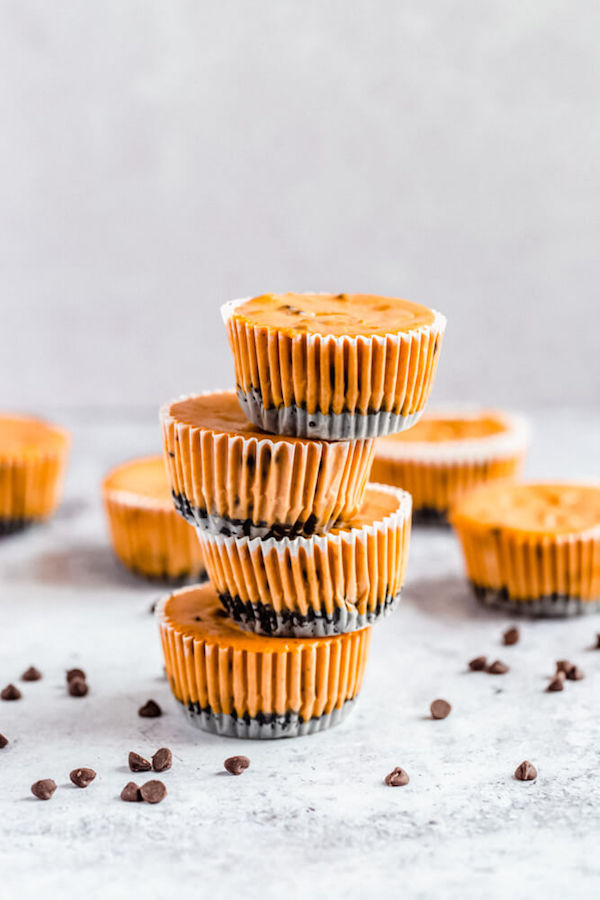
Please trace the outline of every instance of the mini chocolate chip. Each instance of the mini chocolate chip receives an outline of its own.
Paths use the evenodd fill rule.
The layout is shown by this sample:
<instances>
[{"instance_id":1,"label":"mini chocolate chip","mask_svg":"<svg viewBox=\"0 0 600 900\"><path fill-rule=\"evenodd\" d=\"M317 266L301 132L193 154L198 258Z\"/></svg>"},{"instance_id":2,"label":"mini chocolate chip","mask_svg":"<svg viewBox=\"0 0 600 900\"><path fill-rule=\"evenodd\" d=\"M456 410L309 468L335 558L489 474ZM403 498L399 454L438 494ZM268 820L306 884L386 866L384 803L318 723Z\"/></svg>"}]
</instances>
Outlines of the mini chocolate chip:
<instances>
[{"instance_id":1,"label":"mini chocolate chip","mask_svg":"<svg viewBox=\"0 0 600 900\"><path fill-rule=\"evenodd\" d=\"M86 681L79 677L73 677L68 683L68 694L74 697L82 697L87 695L89 689Z\"/></svg>"},{"instance_id":2,"label":"mini chocolate chip","mask_svg":"<svg viewBox=\"0 0 600 900\"><path fill-rule=\"evenodd\" d=\"M150 762L139 754L133 751L129 753L128 761L129 767L132 772L139 772L150 771L152 767Z\"/></svg>"},{"instance_id":3,"label":"mini chocolate chip","mask_svg":"<svg viewBox=\"0 0 600 900\"><path fill-rule=\"evenodd\" d=\"M52 779L42 779L31 785L31 793L37 798L41 800L49 800L53 795L57 788L56 782Z\"/></svg>"},{"instance_id":4,"label":"mini chocolate chip","mask_svg":"<svg viewBox=\"0 0 600 900\"><path fill-rule=\"evenodd\" d=\"M432 718L436 720L444 719L451 713L451 704L442 699L436 699L431 703L430 708Z\"/></svg>"},{"instance_id":5,"label":"mini chocolate chip","mask_svg":"<svg viewBox=\"0 0 600 900\"><path fill-rule=\"evenodd\" d=\"M139 787L134 782L129 781L122 790L120 797L124 802L139 802L142 800Z\"/></svg>"},{"instance_id":6,"label":"mini chocolate chip","mask_svg":"<svg viewBox=\"0 0 600 900\"><path fill-rule=\"evenodd\" d=\"M146 718L151 718L158 717L162 715L162 710L158 703L152 699L149 699L143 706L138 709L138 716Z\"/></svg>"},{"instance_id":7,"label":"mini chocolate chip","mask_svg":"<svg viewBox=\"0 0 600 900\"><path fill-rule=\"evenodd\" d=\"M85 767L83 768L78 768L71 771L69 776L72 783L79 788L86 788L96 777L96 771L90 768Z\"/></svg>"},{"instance_id":8,"label":"mini chocolate chip","mask_svg":"<svg viewBox=\"0 0 600 900\"><path fill-rule=\"evenodd\" d=\"M512 627L503 633L503 641L504 645L508 646L513 645L519 642L520 637L520 633L518 627Z\"/></svg>"},{"instance_id":9,"label":"mini chocolate chip","mask_svg":"<svg viewBox=\"0 0 600 900\"><path fill-rule=\"evenodd\" d=\"M150 604L148 612L152 615L154 615L158 603L158 599L156 599Z\"/></svg>"},{"instance_id":10,"label":"mini chocolate chip","mask_svg":"<svg viewBox=\"0 0 600 900\"><path fill-rule=\"evenodd\" d=\"M172 764L172 753L170 749L166 748L160 748L152 757L152 768L157 772L165 771L171 768Z\"/></svg>"},{"instance_id":11,"label":"mini chocolate chip","mask_svg":"<svg viewBox=\"0 0 600 900\"><path fill-rule=\"evenodd\" d=\"M600 633L597 633L596 636L596 642L595 649L600 649Z\"/></svg>"},{"instance_id":12,"label":"mini chocolate chip","mask_svg":"<svg viewBox=\"0 0 600 900\"><path fill-rule=\"evenodd\" d=\"M573 663L570 661L565 659L561 659L556 661L556 672L558 673L562 672L566 675L569 670L573 667Z\"/></svg>"},{"instance_id":13,"label":"mini chocolate chip","mask_svg":"<svg viewBox=\"0 0 600 900\"><path fill-rule=\"evenodd\" d=\"M550 682L547 687L547 692L556 692L564 690L564 674L561 674L553 678Z\"/></svg>"},{"instance_id":14,"label":"mini chocolate chip","mask_svg":"<svg viewBox=\"0 0 600 900\"><path fill-rule=\"evenodd\" d=\"M572 665L570 669L566 673L566 679L574 681L582 680L585 676L583 671L576 665Z\"/></svg>"},{"instance_id":15,"label":"mini chocolate chip","mask_svg":"<svg viewBox=\"0 0 600 900\"><path fill-rule=\"evenodd\" d=\"M13 684L8 684L0 693L0 699L7 701L12 701L21 699L22 695L19 689Z\"/></svg>"},{"instance_id":16,"label":"mini chocolate chip","mask_svg":"<svg viewBox=\"0 0 600 900\"><path fill-rule=\"evenodd\" d=\"M487 663L487 657L483 656L479 656L471 660L468 665L470 670L475 671L481 671L485 670Z\"/></svg>"},{"instance_id":17,"label":"mini chocolate chip","mask_svg":"<svg viewBox=\"0 0 600 900\"><path fill-rule=\"evenodd\" d=\"M534 765L530 762L526 760L521 763L516 769L514 773L515 779L521 781L531 781L537 779L537 771Z\"/></svg>"},{"instance_id":18,"label":"mini chocolate chip","mask_svg":"<svg viewBox=\"0 0 600 900\"><path fill-rule=\"evenodd\" d=\"M248 757L241 755L228 758L224 761L224 767L231 775L239 776L246 769L250 766L250 761Z\"/></svg>"},{"instance_id":19,"label":"mini chocolate chip","mask_svg":"<svg viewBox=\"0 0 600 900\"><path fill-rule=\"evenodd\" d=\"M66 681L69 682L74 678L78 678L86 680L86 673L82 669L78 668L74 668L66 671Z\"/></svg>"},{"instance_id":20,"label":"mini chocolate chip","mask_svg":"<svg viewBox=\"0 0 600 900\"><path fill-rule=\"evenodd\" d=\"M501 660L497 660L487 666L486 670L488 674L501 675L506 673L509 671L509 667L505 664L500 661Z\"/></svg>"},{"instance_id":21,"label":"mini chocolate chip","mask_svg":"<svg viewBox=\"0 0 600 900\"><path fill-rule=\"evenodd\" d=\"M409 783L409 777L405 770L397 766L394 770L385 777L385 784L389 786L404 786Z\"/></svg>"},{"instance_id":22,"label":"mini chocolate chip","mask_svg":"<svg viewBox=\"0 0 600 900\"><path fill-rule=\"evenodd\" d=\"M7 746L9 742L7 738L2 734L0 732L0 749L2 749Z\"/></svg>"},{"instance_id":23,"label":"mini chocolate chip","mask_svg":"<svg viewBox=\"0 0 600 900\"><path fill-rule=\"evenodd\" d=\"M167 789L163 782L156 780L150 780L140 787L140 792L141 798L146 802L153 804L161 802L167 794Z\"/></svg>"},{"instance_id":24,"label":"mini chocolate chip","mask_svg":"<svg viewBox=\"0 0 600 900\"><path fill-rule=\"evenodd\" d=\"M42 676L41 672L35 667L31 666L21 676L23 681L27 682L31 682L41 680Z\"/></svg>"}]
</instances>

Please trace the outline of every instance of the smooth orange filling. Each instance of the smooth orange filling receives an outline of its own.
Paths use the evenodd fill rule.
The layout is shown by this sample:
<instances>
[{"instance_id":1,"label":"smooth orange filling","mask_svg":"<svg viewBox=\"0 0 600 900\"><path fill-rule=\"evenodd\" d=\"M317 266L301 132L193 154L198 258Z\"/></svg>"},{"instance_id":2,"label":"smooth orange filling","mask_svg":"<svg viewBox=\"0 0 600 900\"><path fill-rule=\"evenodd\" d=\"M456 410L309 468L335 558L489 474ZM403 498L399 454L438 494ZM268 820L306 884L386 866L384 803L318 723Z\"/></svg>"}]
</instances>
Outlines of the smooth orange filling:
<instances>
[{"instance_id":1,"label":"smooth orange filling","mask_svg":"<svg viewBox=\"0 0 600 900\"><path fill-rule=\"evenodd\" d=\"M267 438L275 442L281 440L290 443L311 443L310 441L287 436L283 437L261 432L243 415L235 391L222 391L194 396L173 402L169 408L169 415L179 423L192 427L197 427L209 430L216 433L238 434L259 439Z\"/></svg>"},{"instance_id":2,"label":"smooth orange filling","mask_svg":"<svg viewBox=\"0 0 600 900\"><path fill-rule=\"evenodd\" d=\"M510 484L500 482L485 486L468 495L455 509L452 518L456 525L468 524L548 535L578 533L600 525L600 486L570 483L548 483Z\"/></svg>"},{"instance_id":3,"label":"smooth orange filling","mask_svg":"<svg viewBox=\"0 0 600 900\"><path fill-rule=\"evenodd\" d=\"M240 629L224 612L214 587L209 583L172 594L165 603L162 615L165 621L177 631L201 640L207 640L222 647L230 647L255 653L267 651L276 654L307 647L316 647L330 641L340 640L348 635L342 635L325 638L302 639L266 637Z\"/></svg>"},{"instance_id":4,"label":"smooth orange filling","mask_svg":"<svg viewBox=\"0 0 600 900\"><path fill-rule=\"evenodd\" d=\"M357 514L332 530L332 533L338 533L367 525L371 525L396 511L399 506L399 498L392 493L379 489L372 485L368 485L366 489L363 502Z\"/></svg>"},{"instance_id":5,"label":"smooth orange filling","mask_svg":"<svg viewBox=\"0 0 600 900\"><path fill-rule=\"evenodd\" d=\"M136 459L118 466L107 475L104 482L104 491L109 492L126 492L162 504L172 505L171 491L168 481L164 460L161 454Z\"/></svg>"},{"instance_id":6,"label":"smooth orange filling","mask_svg":"<svg viewBox=\"0 0 600 900\"><path fill-rule=\"evenodd\" d=\"M48 453L61 452L69 442L68 433L63 429L37 419L13 415L0 416L0 458L18 455L18 454L29 455L41 452Z\"/></svg>"},{"instance_id":7,"label":"smooth orange filling","mask_svg":"<svg viewBox=\"0 0 600 900\"><path fill-rule=\"evenodd\" d=\"M468 440L487 437L507 431L506 425L497 417L490 413L483 413L479 416L468 417L446 416L442 414L426 413L416 425L406 431L381 438L382 442L398 441L404 443L418 442L431 443Z\"/></svg>"},{"instance_id":8,"label":"smooth orange filling","mask_svg":"<svg viewBox=\"0 0 600 900\"><path fill-rule=\"evenodd\" d=\"M407 300L366 294L337 294L286 293L282 294L265 294L247 301L236 307L234 317L253 325L273 327L291 334L305 334L363 336L379 336L401 332L433 324L435 314L427 307Z\"/></svg>"}]
</instances>

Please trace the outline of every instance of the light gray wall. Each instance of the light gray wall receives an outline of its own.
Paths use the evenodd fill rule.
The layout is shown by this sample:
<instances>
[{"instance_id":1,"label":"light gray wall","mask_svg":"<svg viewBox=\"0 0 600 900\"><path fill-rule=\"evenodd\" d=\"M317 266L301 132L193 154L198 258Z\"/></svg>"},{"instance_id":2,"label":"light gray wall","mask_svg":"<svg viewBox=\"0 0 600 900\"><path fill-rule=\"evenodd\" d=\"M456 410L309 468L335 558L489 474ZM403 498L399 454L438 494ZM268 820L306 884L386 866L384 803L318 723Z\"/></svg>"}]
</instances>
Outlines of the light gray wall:
<instances>
[{"instance_id":1,"label":"light gray wall","mask_svg":"<svg viewBox=\"0 0 600 900\"><path fill-rule=\"evenodd\" d=\"M42 408L48 404L155 404L176 394L231 383L232 369L217 306L225 299L272 290L372 291L409 297L444 310L450 322L434 397L520 405L599 402L600 162L600 4L595 0L405 0L207 0L28 2L0 2L0 406Z\"/></svg>"}]
</instances>

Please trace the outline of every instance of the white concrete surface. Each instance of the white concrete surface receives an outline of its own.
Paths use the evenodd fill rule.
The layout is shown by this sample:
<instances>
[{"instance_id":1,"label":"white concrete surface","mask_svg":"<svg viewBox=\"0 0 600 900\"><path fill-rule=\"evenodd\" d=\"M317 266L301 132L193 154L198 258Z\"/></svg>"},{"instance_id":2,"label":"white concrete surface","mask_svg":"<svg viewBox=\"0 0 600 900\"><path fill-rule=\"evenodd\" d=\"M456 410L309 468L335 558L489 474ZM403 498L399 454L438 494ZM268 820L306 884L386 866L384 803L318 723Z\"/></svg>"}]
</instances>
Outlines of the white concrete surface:
<instances>
[{"instance_id":1,"label":"white concrete surface","mask_svg":"<svg viewBox=\"0 0 600 900\"><path fill-rule=\"evenodd\" d=\"M189 726L175 706L163 677L155 624L147 609L160 590L123 572L113 560L107 544L98 494L99 477L113 462L159 446L154 416L100 421L80 415L66 418L76 429L66 502L52 523L0 542L0 681L4 686L32 663L45 673L42 682L22 685L23 700L0 704L0 729L12 742L0 754L0 895L7 900L98 898L313 898L338 897L550 900L597 897L599 881L600 782L598 777L600 652L591 651L600 616L565 622L524 622L519 646L504 648L499 637L510 620L477 608L463 581L458 550L449 532L415 532L404 603L396 614L376 627L366 683L358 706L343 726L314 737L269 743L238 742L205 735ZM529 472L542 476L599 476L600 421L591 413L539 415ZM119 790L131 778L126 759L131 748L147 756L164 744L173 748L174 765L163 777L170 794L158 807L120 802ZM556 695L543 693L557 658L570 657L585 670L587 678ZM482 653L505 660L512 668L504 678L465 672L467 660ZM76 664L87 670L91 691L84 700L67 697L63 670ZM223 758L238 752L249 754L252 767L239 779L222 774ZM28 793L32 781L52 776L60 786L52 801L40 803ZM69 785L68 771L82 765L95 767L99 778L85 791ZM511 774L525 757L535 762L540 776L534 784L517 783ZM450 718L437 723L428 718L429 702L440 695L454 704ZM406 788L390 789L381 782L394 765L403 765L412 780ZM140 720L135 711L150 696L160 701L166 714L157 720Z\"/></svg>"},{"instance_id":2,"label":"white concrete surface","mask_svg":"<svg viewBox=\"0 0 600 900\"><path fill-rule=\"evenodd\" d=\"M427 0L220 0L212 3L193 0L0 0L0 263L2 274L0 407L48 404L155 404L182 391L230 384L233 370L217 308L226 299L273 290L364 290L410 297L445 311L450 321L435 394L438 400L557 405L598 402L600 371L597 354L600 208L600 81L597 76L600 6L596 0Z\"/></svg>"}]
</instances>

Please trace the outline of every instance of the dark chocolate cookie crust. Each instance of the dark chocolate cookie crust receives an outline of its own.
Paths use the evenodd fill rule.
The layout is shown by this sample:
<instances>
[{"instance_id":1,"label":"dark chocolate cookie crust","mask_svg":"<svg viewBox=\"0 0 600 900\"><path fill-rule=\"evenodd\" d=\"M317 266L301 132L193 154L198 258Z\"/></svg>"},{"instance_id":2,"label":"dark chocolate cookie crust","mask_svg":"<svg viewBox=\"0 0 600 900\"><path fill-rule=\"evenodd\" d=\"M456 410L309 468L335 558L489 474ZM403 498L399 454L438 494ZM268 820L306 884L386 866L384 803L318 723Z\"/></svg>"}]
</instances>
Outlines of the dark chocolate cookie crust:
<instances>
[{"instance_id":1,"label":"dark chocolate cookie crust","mask_svg":"<svg viewBox=\"0 0 600 900\"><path fill-rule=\"evenodd\" d=\"M381 617L393 611L399 603L400 593L386 598L377 604L375 609L363 615L350 611L346 608L336 608L332 615L311 609L307 615L289 611L277 612L273 607L262 603L254 604L249 601L244 601L238 596L232 597L229 593L218 595L226 613L244 629L269 636L302 638L331 636L358 630L374 623Z\"/></svg>"},{"instance_id":2,"label":"dark chocolate cookie crust","mask_svg":"<svg viewBox=\"0 0 600 900\"><path fill-rule=\"evenodd\" d=\"M34 520L26 518L0 518L0 537L10 535L20 531L24 530L32 525Z\"/></svg>"},{"instance_id":3,"label":"dark chocolate cookie crust","mask_svg":"<svg viewBox=\"0 0 600 900\"><path fill-rule=\"evenodd\" d=\"M298 713L290 711L284 715L262 714L252 717L247 713L243 715L216 713L209 707L201 707L197 702L187 705L181 704L187 718L198 728L222 736L265 740L286 738L317 733L339 724L351 710L354 704L354 699L344 701L343 707L334 709L331 713L305 720Z\"/></svg>"},{"instance_id":4,"label":"dark chocolate cookie crust","mask_svg":"<svg viewBox=\"0 0 600 900\"><path fill-rule=\"evenodd\" d=\"M176 510L189 522L198 528L227 537L243 538L242 537L267 539L272 537L278 540L285 537L292 538L301 536L310 537L315 533L316 518L313 513L305 522L299 522L291 524L269 524L265 522L254 522L249 519L235 519L211 513L204 509L192 505L185 495L172 492L173 500Z\"/></svg>"},{"instance_id":5,"label":"dark chocolate cookie crust","mask_svg":"<svg viewBox=\"0 0 600 900\"><path fill-rule=\"evenodd\" d=\"M596 600L584 600L580 598L562 594L554 594L522 600L511 598L506 588L497 589L479 585L471 581L471 586L479 602L484 606L526 616L544 618L561 618L588 614L600 611L600 597Z\"/></svg>"}]
</instances>

